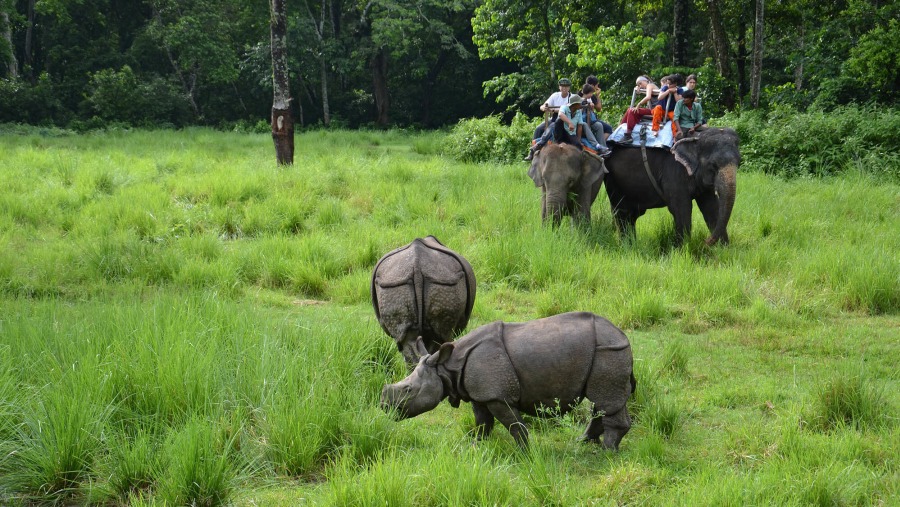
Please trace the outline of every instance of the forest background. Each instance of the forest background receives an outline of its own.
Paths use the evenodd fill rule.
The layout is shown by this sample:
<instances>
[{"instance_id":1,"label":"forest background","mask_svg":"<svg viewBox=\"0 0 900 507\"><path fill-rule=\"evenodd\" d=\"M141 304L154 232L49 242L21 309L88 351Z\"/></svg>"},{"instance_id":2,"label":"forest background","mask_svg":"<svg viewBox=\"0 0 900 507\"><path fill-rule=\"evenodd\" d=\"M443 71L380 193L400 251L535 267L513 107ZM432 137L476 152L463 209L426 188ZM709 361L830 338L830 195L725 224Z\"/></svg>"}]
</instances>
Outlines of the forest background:
<instances>
[{"instance_id":1,"label":"forest background","mask_svg":"<svg viewBox=\"0 0 900 507\"><path fill-rule=\"evenodd\" d=\"M609 120L619 115L630 97L632 79L643 72L655 77L674 71L697 72L705 110L714 115L751 106L751 95L759 108L826 111L845 104L895 105L900 87L900 65L894 48L900 37L900 2L879 0L815 1L658 0L589 2L482 0L306 0L288 4L291 88L298 127L442 127L466 118L500 114L508 121L517 110L533 116L561 76L582 82L589 73L599 76ZM232 0L0 0L0 121L57 126L81 131L112 126L169 127L200 125L268 131L272 91L268 2ZM760 57L759 96L752 96L754 49ZM754 47L754 33L762 27L760 45Z\"/></svg>"}]
</instances>

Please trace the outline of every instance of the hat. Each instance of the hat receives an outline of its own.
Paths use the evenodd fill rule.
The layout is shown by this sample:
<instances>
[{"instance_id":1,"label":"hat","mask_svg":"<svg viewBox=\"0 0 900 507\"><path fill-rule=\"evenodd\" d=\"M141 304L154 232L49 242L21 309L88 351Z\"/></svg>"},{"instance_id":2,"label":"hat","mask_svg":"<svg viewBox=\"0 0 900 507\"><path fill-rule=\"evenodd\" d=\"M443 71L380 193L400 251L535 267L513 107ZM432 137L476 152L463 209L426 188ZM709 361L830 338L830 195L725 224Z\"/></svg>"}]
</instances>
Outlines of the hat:
<instances>
[{"instance_id":1,"label":"hat","mask_svg":"<svg viewBox=\"0 0 900 507\"><path fill-rule=\"evenodd\" d=\"M572 83L571 82L568 78L562 78L558 81L558 85L561 86L571 86Z\"/></svg>"},{"instance_id":2,"label":"hat","mask_svg":"<svg viewBox=\"0 0 900 507\"><path fill-rule=\"evenodd\" d=\"M572 94L569 99L569 105L579 104L580 106L582 103L582 97L576 94Z\"/></svg>"}]
</instances>

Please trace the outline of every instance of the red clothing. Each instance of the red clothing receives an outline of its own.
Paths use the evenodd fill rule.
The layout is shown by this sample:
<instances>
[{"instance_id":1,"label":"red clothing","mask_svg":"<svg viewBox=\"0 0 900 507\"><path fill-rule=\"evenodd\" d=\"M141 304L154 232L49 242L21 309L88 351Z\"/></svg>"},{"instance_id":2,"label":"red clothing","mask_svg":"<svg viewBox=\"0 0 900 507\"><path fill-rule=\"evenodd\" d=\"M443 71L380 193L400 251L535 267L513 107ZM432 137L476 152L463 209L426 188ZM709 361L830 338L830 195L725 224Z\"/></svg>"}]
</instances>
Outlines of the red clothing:
<instances>
[{"instance_id":1,"label":"red clothing","mask_svg":"<svg viewBox=\"0 0 900 507\"><path fill-rule=\"evenodd\" d=\"M648 108L630 108L626 112L621 122L620 123L627 123L627 133L631 133L635 125L640 121L641 117L648 115L652 115L652 110Z\"/></svg>"}]
</instances>

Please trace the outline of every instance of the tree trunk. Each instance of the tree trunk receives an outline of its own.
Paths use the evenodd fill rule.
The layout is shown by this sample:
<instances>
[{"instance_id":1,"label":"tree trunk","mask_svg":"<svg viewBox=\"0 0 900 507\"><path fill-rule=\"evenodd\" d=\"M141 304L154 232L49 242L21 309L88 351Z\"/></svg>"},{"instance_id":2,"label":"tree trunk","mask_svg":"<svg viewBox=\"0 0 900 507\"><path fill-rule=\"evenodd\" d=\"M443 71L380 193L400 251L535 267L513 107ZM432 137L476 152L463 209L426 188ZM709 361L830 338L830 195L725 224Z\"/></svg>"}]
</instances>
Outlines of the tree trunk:
<instances>
[{"instance_id":1,"label":"tree trunk","mask_svg":"<svg viewBox=\"0 0 900 507\"><path fill-rule=\"evenodd\" d=\"M33 81L34 76L33 47L33 39L35 15L35 0L29 0L27 6L27 20L24 50L24 74Z\"/></svg>"},{"instance_id":2,"label":"tree trunk","mask_svg":"<svg viewBox=\"0 0 900 507\"><path fill-rule=\"evenodd\" d=\"M799 60L794 70L795 87L798 92L803 88L804 69L804 63L806 58L805 47L805 20L801 19L801 24L799 28L799 35L798 48Z\"/></svg>"},{"instance_id":3,"label":"tree trunk","mask_svg":"<svg viewBox=\"0 0 900 507\"><path fill-rule=\"evenodd\" d=\"M746 69L747 55L746 35L747 29L745 19L742 14L738 22L738 32L736 66L738 74L737 79L739 100L743 101L747 94L747 73Z\"/></svg>"},{"instance_id":4,"label":"tree trunk","mask_svg":"<svg viewBox=\"0 0 900 507\"><path fill-rule=\"evenodd\" d=\"M386 50L381 47L376 53L371 63L374 91L374 96L377 113L376 124L383 128L388 127L389 121L390 99L387 78L387 72L388 66Z\"/></svg>"},{"instance_id":5,"label":"tree trunk","mask_svg":"<svg viewBox=\"0 0 900 507\"><path fill-rule=\"evenodd\" d=\"M2 24L3 36L9 48L9 53L6 57L6 64L7 76L12 79L17 78L18 74L17 64L12 37L12 32L8 13L5 11L0 14L0 24Z\"/></svg>"},{"instance_id":6,"label":"tree trunk","mask_svg":"<svg viewBox=\"0 0 900 507\"><path fill-rule=\"evenodd\" d=\"M752 107L757 108L759 104L761 80L763 49L764 19L764 0L756 0L756 14L754 28L753 57L753 64L751 80L751 99Z\"/></svg>"},{"instance_id":7,"label":"tree trunk","mask_svg":"<svg viewBox=\"0 0 900 507\"><path fill-rule=\"evenodd\" d=\"M550 26L549 15L548 9L544 9L542 21L544 33L544 38L548 56L549 54L550 74L552 85L555 88L557 84L557 75L555 65L555 60L553 40L553 32Z\"/></svg>"},{"instance_id":8,"label":"tree trunk","mask_svg":"<svg viewBox=\"0 0 900 507\"><path fill-rule=\"evenodd\" d=\"M271 0L271 43L273 74L273 84L274 94L271 121L273 139L275 147L277 164L282 165L292 165L294 150L294 123L290 108L291 101L288 77L286 35L287 31L285 7L285 0Z\"/></svg>"},{"instance_id":9,"label":"tree trunk","mask_svg":"<svg viewBox=\"0 0 900 507\"><path fill-rule=\"evenodd\" d=\"M685 66L687 63L687 51L689 44L689 27L688 20L689 0L674 0L673 27L673 64L676 66Z\"/></svg>"},{"instance_id":10,"label":"tree trunk","mask_svg":"<svg viewBox=\"0 0 900 507\"><path fill-rule=\"evenodd\" d=\"M715 59L718 73L723 77L728 84L728 88L725 91L723 101L726 108L732 109L736 102L734 95L734 81L729 56L729 45L721 14L720 5L720 0L707 0L708 10L715 54Z\"/></svg>"},{"instance_id":11,"label":"tree trunk","mask_svg":"<svg viewBox=\"0 0 900 507\"><path fill-rule=\"evenodd\" d=\"M430 127L432 122L433 100L432 100L435 95L432 90L438 89L437 83L437 79L445 65L449 56L447 51L440 49L436 63L430 69L424 81L424 89L422 95L422 106L421 110L422 114L421 121L426 127Z\"/></svg>"},{"instance_id":12,"label":"tree trunk","mask_svg":"<svg viewBox=\"0 0 900 507\"><path fill-rule=\"evenodd\" d=\"M328 93L327 68L327 63L324 57L320 61L320 73L322 98L323 118L323 123L327 128L330 124L330 111Z\"/></svg>"}]
</instances>

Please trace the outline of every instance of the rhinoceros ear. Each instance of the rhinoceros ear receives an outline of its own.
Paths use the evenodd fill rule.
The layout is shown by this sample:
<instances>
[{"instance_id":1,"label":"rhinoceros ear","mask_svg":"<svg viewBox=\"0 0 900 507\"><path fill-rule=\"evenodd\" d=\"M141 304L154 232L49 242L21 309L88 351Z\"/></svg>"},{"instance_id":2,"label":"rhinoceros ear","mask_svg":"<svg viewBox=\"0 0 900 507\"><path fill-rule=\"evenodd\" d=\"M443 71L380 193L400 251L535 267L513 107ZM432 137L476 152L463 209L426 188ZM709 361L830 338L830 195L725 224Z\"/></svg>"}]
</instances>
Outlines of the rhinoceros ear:
<instances>
[{"instance_id":1,"label":"rhinoceros ear","mask_svg":"<svg viewBox=\"0 0 900 507\"><path fill-rule=\"evenodd\" d=\"M426 361L426 365L430 366L434 366L445 363L451 357L454 347L454 343L448 342L441 345L440 349L435 353L430 356Z\"/></svg>"},{"instance_id":2,"label":"rhinoceros ear","mask_svg":"<svg viewBox=\"0 0 900 507\"><path fill-rule=\"evenodd\" d=\"M419 358L420 358L429 354L428 350L424 343L422 336L417 336L415 343L416 352Z\"/></svg>"}]
</instances>

